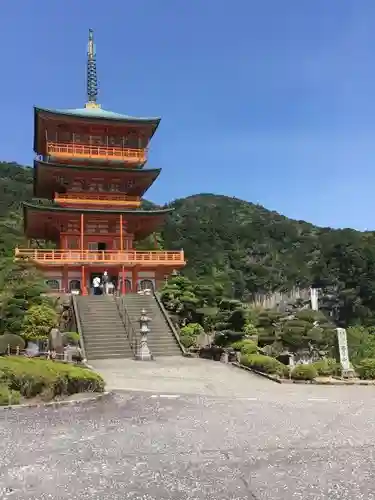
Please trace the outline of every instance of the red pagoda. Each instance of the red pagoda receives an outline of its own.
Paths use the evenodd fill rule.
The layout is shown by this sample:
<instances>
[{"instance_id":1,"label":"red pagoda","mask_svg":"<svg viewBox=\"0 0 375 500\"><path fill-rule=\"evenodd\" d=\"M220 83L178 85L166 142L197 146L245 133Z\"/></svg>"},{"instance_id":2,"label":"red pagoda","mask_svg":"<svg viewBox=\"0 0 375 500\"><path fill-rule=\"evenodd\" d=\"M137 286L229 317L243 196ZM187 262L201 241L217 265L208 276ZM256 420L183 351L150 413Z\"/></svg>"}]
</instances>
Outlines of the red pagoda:
<instances>
[{"instance_id":1,"label":"red pagoda","mask_svg":"<svg viewBox=\"0 0 375 500\"><path fill-rule=\"evenodd\" d=\"M51 200L50 203L24 203L24 231L28 240L41 240L54 242L56 249L15 249L15 257L31 259L43 272L49 285L60 292L78 290L83 294L89 293L94 277L106 271L120 293L135 292L143 288L156 289L175 270L185 266L184 251L134 251L134 243L145 238L156 230L170 210L166 209L146 210L141 209L141 198L160 173L160 169L145 169L148 145L160 122L160 118L138 118L104 110L97 102L98 89L96 71L96 55L92 29L89 33L87 72L87 89L88 99L84 108L63 110L34 108L34 150L36 157L34 164L34 197Z\"/></svg>"}]
</instances>

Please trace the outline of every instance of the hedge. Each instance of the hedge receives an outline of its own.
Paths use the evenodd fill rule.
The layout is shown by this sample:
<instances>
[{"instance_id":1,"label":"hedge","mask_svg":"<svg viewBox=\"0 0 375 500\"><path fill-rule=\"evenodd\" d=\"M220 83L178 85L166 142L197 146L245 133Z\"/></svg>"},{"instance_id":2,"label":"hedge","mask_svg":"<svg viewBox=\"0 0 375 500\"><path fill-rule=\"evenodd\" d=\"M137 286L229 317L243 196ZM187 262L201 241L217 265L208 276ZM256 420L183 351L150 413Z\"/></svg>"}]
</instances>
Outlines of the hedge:
<instances>
[{"instance_id":1,"label":"hedge","mask_svg":"<svg viewBox=\"0 0 375 500\"><path fill-rule=\"evenodd\" d=\"M26 344L24 339L18 335L17 335L10 333L6 333L2 335L0 335L0 354L4 354L8 352L8 345L12 353L12 351L16 351L18 346L20 351L24 350Z\"/></svg>"},{"instance_id":2,"label":"hedge","mask_svg":"<svg viewBox=\"0 0 375 500\"><path fill-rule=\"evenodd\" d=\"M331 358L326 358L318 361L312 364L316 370L319 376L323 376L340 375L341 371L340 363L338 363L335 359Z\"/></svg>"},{"instance_id":3,"label":"hedge","mask_svg":"<svg viewBox=\"0 0 375 500\"><path fill-rule=\"evenodd\" d=\"M300 364L296 366L295 366L291 373L291 378L294 380L306 380L306 381L310 380L310 381L315 379L318 375L317 371L313 364Z\"/></svg>"},{"instance_id":4,"label":"hedge","mask_svg":"<svg viewBox=\"0 0 375 500\"><path fill-rule=\"evenodd\" d=\"M2 385L6 385L10 390L17 391L25 398L31 398L36 396L40 396L45 400L49 400L61 395L68 395L83 392L103 392L105 385L103 380L100 375L87 368L77 366L56 361L37 359L32 359L21 356L0 357L0 365L1 381Z\"/></svg>"},{"instance_id":5,"label":"hedge","mask_svg":"<svg viewBox=\"0 0 375 500\"><path fill-rule=\"evenodd\" d=\"M234 342L229 346L231 347L236 351L240 351L242 355L243 354L256 354L258 351L257 344L252 340L246 339L235 342Z\"/></svg>"},{"instance_id":6,"label":"hedge","mask_svg":"<svg viewBox=\"0 0 375 500\"><path fill-rule=\"evenodd\" d=\"M362 360L361 360L356 367L356 371L361 379L370 380L375 380L375 359L371 358L366 358Z\"/></svg>"},{"instance_id":7,"label":"hedge","mask_svg":"<svg viewBox=\"0 0 375 500\"><path fill-rule=\"evenodd\" d=\"M265 355L253 354L243 354L241 357L241 364L259 371L263 373L271 374L280 376L280 377L288 375L289 371L288 367L274 358Z\"/></svg>"},{"instance_id":8,"label":"hedge","mask_svg":"<svg viewBox=\"0 0 375 500\"><path fill-rule=\"evenodd\" d=\"M7 385L1 383L0 388L0 406L4 406L13 405L19 404L20 402L21 395L19 391L15 391L10 389Z\"/></svg>"}]
</instances>

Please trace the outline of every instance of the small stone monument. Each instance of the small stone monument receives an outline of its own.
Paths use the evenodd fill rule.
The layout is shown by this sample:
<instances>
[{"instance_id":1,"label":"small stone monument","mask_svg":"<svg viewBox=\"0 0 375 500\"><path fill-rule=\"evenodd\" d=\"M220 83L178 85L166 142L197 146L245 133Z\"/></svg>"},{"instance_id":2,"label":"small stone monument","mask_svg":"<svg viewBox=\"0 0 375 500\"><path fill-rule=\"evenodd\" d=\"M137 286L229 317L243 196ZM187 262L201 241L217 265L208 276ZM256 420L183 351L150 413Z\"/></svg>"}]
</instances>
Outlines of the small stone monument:
<instances>
[{"instance_id":1,"label":"small stone monument","mask_svg":"<svg viewBox=\"0 0 375 500\"><path fill-rule=\"evenodd\" d=\"M314 288L310 288L310 297L311 309L314 311L318 311L319 307L318 298L318 289Z\"/></svg>"},{"instance_id":2,"label":"small stone monument","mask_svg":"<svg viewBox=\"0 0 375 500\"><path fill-rule=\"evenodd\" d=\"M146 314L146 310L142 309L141 315L139 320L140 328L141 339L136 352L135 359L145 361L149 361L153 359L152 355L149 349L147 336L150 331L149 324L151 320Z\"/></svg>"},{"instance_id":3,"label":"small stone monument","mask_svg":"<svg viewBox=\"0 0 375 500\"><path fill-rule=\"evenodd\" d=\"M339 351L341 368L342 368L342 378L352 378L356 375L354 371L350 364L348 349L347 340L347 336L346 329L342 328L336 328L337 335Z\"/></svg>"},{"instance_id":4,"label":"small stone monument","mask_svg":"<svg viewBox=\"0 0 375 500\"><path fill-rule=\"evenodd\" d=\"M50 349L55 351L59 354L62 354L64 349L63 342L63 337L59 329L57 328L52 328L49 334L49 347Z\"/></svg>"},{"instance_id":5,"label":"small stone monument","mask_svg":"<svg viewBox=\"0 0 375 500\"><path fill-rule=\"evenodd\" d=\"M229 361L229 357L228 352L224 351L223 351L220 357L220 362L227 364Z\"/></svg>"}]
</instances>

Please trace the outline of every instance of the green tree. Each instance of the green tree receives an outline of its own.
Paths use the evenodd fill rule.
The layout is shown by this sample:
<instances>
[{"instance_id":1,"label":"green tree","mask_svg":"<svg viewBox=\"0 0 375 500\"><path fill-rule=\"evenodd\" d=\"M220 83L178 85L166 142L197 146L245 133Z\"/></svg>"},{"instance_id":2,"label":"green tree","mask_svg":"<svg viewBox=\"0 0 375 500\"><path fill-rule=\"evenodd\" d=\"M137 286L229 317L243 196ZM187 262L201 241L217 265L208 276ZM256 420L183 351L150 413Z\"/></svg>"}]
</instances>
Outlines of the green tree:
<instances>
[{"instance_id":1,"label":"green tree","mask_svg":"<svg viewBox=\"0 0 375 500\"><path fill-rule=\"evenodd\" d=\"M31 307L25 314L22 327L23 335L26 340L42 340L47 339L51 329L57 325L58 317L56 311L48 305L36 305Z\"/></svg>"}]
</instances>

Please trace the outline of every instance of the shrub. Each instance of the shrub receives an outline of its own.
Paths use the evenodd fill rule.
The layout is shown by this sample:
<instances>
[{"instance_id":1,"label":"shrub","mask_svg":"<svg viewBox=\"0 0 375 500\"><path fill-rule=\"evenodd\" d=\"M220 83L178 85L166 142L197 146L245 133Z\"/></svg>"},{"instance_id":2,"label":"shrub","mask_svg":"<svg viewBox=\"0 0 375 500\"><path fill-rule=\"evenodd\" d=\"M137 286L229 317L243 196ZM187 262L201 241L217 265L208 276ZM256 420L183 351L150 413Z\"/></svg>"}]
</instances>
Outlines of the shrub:
<instances>
[{"instance_id":1,"label":"shrub","mask_svg":"<svg viewBox=\"0 0 375 500\"><path fill-rule=\"evenodd\" d=\"M21 396L20 392L12 390L6 385L1 384L3 385L0 385L0 406L2 406L15 405L20 403L20 398Z\"/></svg>"},{"instance_id":2,"label":"shrub","mask_svg":"<svg viewBox=\"0 0 375 500\"><path fill-rule=\"evenodd\" d=\"M218 361L220 361L221 356L224 351L224 349L223 348L212 345L210 346L206 346L199 349L199 357L204 359L208 359Z\"/></svg>"},{"instance_id":3,"label":"shrub","mask_svg":"<svg viewBox=\"0 0 375 500\"><path fill-rule=\"evenodd\" d=\"M366 358L362 360L361 360L357 366L356 365L356 370L358 374L361 379L374 380L375 378L375 359L373 358Z\"/></svg>"},{"instance_id":4,"label":"shrub","mask_svg":"<svg viewBox=\"0 0 375 500\"><path fill-rule=\"evenodd\" d=\"M68 364L46 360L25 358L21 356L9 356L11 357L0 358L0 372L3 372L5 380L11 389L19 391L21 395L27 398L34 397L38 395L44 396L47 400L59 395L66 394L71 394L79 392L103 392L104 388L104 382L100 375L86 368Z\"/></svg>"},{"instance_id":5,"label":"shrub","mask_svg":"<svg viewBox=\"0 0 375 500\"><path fill-rule=\"evenodd\" d=\"M8 352L8 345L10 348L11 352L17 350L17 346L21 350L25 350L25 342L23 338L19 336L14 334L7 333L0 336L0 354L4 354Z\"/></svg>"},{"instance_id":6,"label":"shrub","mask_svg":"<svg viewBox=\"0 0 375 500\"><path fill-rule=\"evenodd\" d=\"M191 323L181 328L181 334L192 335L198 336L203 333L204 333L204 330L202 326L198 323Z\"/></svg>"},{"instance_id":7,"label":"shrub","mask_svg":"<svg viewBox=\"0 0 375 500\"><path fill-rule=\"evenodd\" d=\"M318 375L321 376L327 376L338 375L340 372L340 365L335 359L331 358L326 358L313 363L313 365L316 370Z\"/></svg>"},{"instance_id":8,"label":"shrub","mask_svg":"<svg viewBox=\"0 0 375 500\"><path fill-rule=\"evenodd\" d=\"M272 374L280 376L285 376L287 371L287 367L276 359L269 356L262 355L256 354L243 354L241 357L241 364L259 371L263 373Z\"/></svg>"},{"instance_id":9,"label":"shrub","mask_svg":"<svg viewBox=\"0 0 375 500\"><path fill-rule=\"evenodd\" d=\"M189 348L196 345L198 336L202 333L204 333L204 329L200 324L196 323L190 323L180 329L180 341L184 347Z\"/></svg>"},{"instance_id":10,"label":"shrub","mask_svg":"<svg viewBox=\"0 0 375 500\"><path fill-rule=\"evenodd\" d=\"M23 336L28 340L42 340L47 339L51 329L56 326L58 319L57 313L52 307L45 305L34 305L26 312L23 323Z\"/></svg>"},{"instance_id":11,"label":"shrub","mask_svg":"<svg viewBox=\"0 0 375 500\"><path fill-rule=\"evenodd\" d=\"M234 350L239 351L243 354L256 354L257 352L257 346L255 342L251 340L247 339L246 339L235 342L233 342L230 347L232 347Z\"/></svg>"},{"instance_id":12,"label":"shrub","mask_svg":"<svg viewBox=\"0 0 375 500\"><path fill-rule=\"evenodd\" d=\"M296 366L295 366L291 373L291 378L295 380L310 380L310 381L316 378L318 374L316 369L313 364L300 364Z\"/></svg>"},{"instance_id":13,"label":"shrub","mask_svg":"<svg viewBox=\"0 0 375 500\"><path fill-rule=\"evenodd\" d=\"M68 343L72 345L79 345L80 339L80 337L79 333L75 332L64 332L63 335L63 341L64 345L68 344Z\"/></svg>"},{"instance_id":14,"label":"shrub","mask_svg":"<svg viewBox=\"0 0 375 500\"><path fill-rule=\"evenodd\" d=\"M197 340L195 336L187 335L180 335L180 341L185 348L189 348L195 346L196 344L196 340Z\"/></svg>"},{"instance_id":15,"label":"shrub","mask_svg":"<svg viewBox=\"0 0 375 500\"><path fill-rule=\"evenodd\" d=\"M247 322L244 326L243 330L245 334L245 335L249 336L251 335L255 336L258 334L258 330L257 329L251 322Z\"/></svg>"},{"instance_id":16,"label":"shrub","mask_svg":"<svg viewBox=\"0 0 375 500\"><path fill-rule=\"evenodd\" d=\"M221 347L225 347L232 344L237 341L242 340L244 336L244 332L237 332L230 330L225 330L218 332L215 336L214 340L214 344Z\"/></svg>"}]
</instances>

